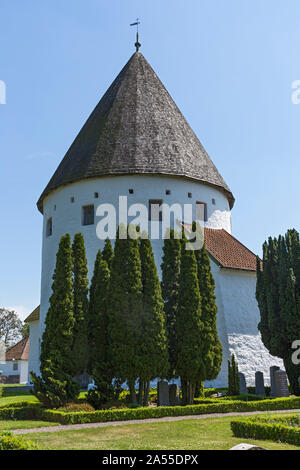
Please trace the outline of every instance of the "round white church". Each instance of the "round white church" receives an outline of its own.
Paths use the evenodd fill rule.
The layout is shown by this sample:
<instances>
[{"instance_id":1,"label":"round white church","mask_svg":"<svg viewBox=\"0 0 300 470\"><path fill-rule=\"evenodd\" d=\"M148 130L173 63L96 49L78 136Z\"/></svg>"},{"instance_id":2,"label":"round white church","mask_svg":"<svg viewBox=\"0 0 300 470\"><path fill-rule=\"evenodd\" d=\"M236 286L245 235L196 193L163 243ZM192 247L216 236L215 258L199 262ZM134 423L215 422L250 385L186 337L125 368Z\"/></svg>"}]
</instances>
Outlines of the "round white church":
<instances>
[{"instance_id":1,"label":"round white church","mask_svg":"<svg viewBox=\"0 0 300 470\"><path fill-rule=\"evenodd\" d=\"M256 370L263 371L268 382L269 366L282 364L280 359L271 357L262 344L258 330L259 312L255 298L256 276L256 256L241 243L232 236L231 211L234 204L234 197L203 147L167 91L143 55L138 50L130 59L99 102L64 157L38 201L38 208L43 215L43 236L41 294L40 306L27 319L30 329L29 372L39 373L40 344L51 293L52 278L60 238L68 232L72 237L79 232L84 235L90 278L97 252L105 243L96 236L96 228L99 218L96 211L100 204L111 204L118 210L120 196L126 196L128 205L142 204L146 206L168 204L192 205L194 219L197 203L204 208L204 231L206 247L210 256L212 270L216 285L216 295L218 308L217 321L219 335L223 348L223 364L218 378L205 385L218 386L227 386L227 361L232 352L236 355L240 371L244 373L248 384L253 384ZM157 267L160 272L163 241L162 237L152 242ZM184 220L187 224L193 220Z\"/></svg>"}]
</instances>

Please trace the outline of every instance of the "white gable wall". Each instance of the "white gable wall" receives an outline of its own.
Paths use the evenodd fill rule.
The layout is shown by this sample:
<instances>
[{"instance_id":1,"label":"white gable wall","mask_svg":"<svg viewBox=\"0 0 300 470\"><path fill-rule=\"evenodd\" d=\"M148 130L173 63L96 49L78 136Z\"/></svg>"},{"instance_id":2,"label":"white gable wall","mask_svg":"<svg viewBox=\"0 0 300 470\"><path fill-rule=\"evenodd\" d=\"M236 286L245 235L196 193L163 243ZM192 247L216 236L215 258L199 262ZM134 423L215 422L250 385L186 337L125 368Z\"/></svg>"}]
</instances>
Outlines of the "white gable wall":
<instances>
[{"instance_id":1,"label":"white gable wall","mask_svg":"<svg viewBox=\"0 0 300 470\"><path fill-rule=\"evenodd\" d=\"M39 375L39 371L40 341L40 324L39 320L30 322L30 332L29 353L29 357L27 374L26 381L29 384L31 384L30 373L33 372Z\"/></svg>"},{"instance_id":2,"label":"white gable wall","mask_svg":"<svg viewBox=\"0 0 300 470\"><path fill-rule=\"evenodd\" d=\"M271 356L262 343L260 334L257 327L260 320L260 314L255 296L256 284L256 272L221 268L211 259L211 266L216 285L216 293L218 309L217 323L219 335L223 348L223 362L221 372L216 380L209 383L209 385L218 386L222 386L227 385L228 378L227 369L227 362L233 352L238 362L240 372L244 373L246 377L247 385L255 385L255 371L261 371L264 373L265 383L269 385L269 370L270 366L277 365L283 368L283 364L281 359Z\"/></svg>"}]
</instances>

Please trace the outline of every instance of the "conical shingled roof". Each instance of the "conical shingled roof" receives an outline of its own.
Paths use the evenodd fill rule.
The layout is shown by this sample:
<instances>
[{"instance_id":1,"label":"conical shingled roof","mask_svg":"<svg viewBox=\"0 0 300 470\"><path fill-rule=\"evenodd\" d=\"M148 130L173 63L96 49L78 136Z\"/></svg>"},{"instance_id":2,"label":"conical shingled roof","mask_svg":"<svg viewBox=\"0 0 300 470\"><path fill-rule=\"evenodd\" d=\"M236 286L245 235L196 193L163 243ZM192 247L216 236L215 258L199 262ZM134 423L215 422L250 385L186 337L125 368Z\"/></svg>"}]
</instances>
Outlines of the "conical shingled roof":
<instances>
[{"instance_id":1,"label":"conical shingled roof","mask_svg":"<svg viewBox=\"0 0 300 470\"><path fill-rule=\"evenodd\" d=\"M231 208L235 198L212 162L205 150L169 94L149 64L140 52L135 52L97 105L71 146L38 201L38 208L43 212L43 199L53 190L59 187L79 180L107 175L145 174L178 176L200 181L221 189L227 195Z\"/></svg>"}]
</instances>

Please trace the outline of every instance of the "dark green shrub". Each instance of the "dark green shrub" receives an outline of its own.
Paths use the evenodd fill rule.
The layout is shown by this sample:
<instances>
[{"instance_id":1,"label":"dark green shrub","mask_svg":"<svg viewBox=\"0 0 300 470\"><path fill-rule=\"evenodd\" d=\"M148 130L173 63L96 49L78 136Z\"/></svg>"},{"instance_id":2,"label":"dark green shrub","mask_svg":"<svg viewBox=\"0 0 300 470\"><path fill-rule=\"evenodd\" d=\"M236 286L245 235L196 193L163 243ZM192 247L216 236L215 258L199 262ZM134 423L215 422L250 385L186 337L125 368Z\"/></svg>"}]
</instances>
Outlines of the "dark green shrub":
<instances>
[{"instance_id":1,"label":"dark green shrub","mask_svg":"<svg viewBox=\"0 0 300 470\"><path fill-rule=\"evenodd\" d=\"M0 385L0 399L2 397L3 393L3 385Z\"/></svg>"},{"instance_id":2,"label":"dark green shrub","mask_svg":"<svg viewBox=\"0 0 300 470\"><path fill-rule=\"evenodd\" d=\"M299 418L295 416L294 417L284 418L276 418L273 420L270 418L253 418L233 420L231 423L231 428L234 436L241 438L247 438L269 440L283 442L296 445L300 445L300 429L299 424L296 426L297 422L299 423ZM288 425L289 421L290 421L292 425Z\"/></svg>"},{"instance_id":3,"label":"dark green shrub","mask_svg":"<svg viewBox=\"0 0 300 470\"><path fill-rule=\"evenodd\" d=\"M0 450L37 450L39 449L37 445L33 442L28 440L22 439L15 437L12 433L8 432L2 432L4 433L0 433Z\"/></svg>"}]
</instances>

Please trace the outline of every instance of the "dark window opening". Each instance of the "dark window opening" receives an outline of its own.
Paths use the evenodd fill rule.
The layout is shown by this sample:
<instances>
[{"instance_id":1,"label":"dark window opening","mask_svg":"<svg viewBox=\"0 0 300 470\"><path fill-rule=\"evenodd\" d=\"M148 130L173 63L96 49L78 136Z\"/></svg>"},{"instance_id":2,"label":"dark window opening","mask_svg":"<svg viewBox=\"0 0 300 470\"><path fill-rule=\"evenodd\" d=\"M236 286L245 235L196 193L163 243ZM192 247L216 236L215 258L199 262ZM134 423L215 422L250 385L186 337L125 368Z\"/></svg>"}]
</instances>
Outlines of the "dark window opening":
<instances>
[{"instance_id":1,"label":"dark window opening","mask_svg":"<svg viewBox=\"0 0 300 470\"><path fill-rule=\"evenodd\" d=\"M18 362L13 362L13 371L17 371L18 369Z\"/></svg>"},{"instance_id":2,"label":"dark window opening","mask_svg":"<svg viewBox=\"0 0 300 470\"><path fill-rule=\"evenodd\" d=\"M196 204L196 220L203 220L205 223L208 219L207 214L207 204L199 201L197 201Z\"/></svg>"},{"instance_id":3,"label":"dark window opening","mask_svg":"<svg viewBox=\"0 0 300 470\"><path fill-rule=\"evenodd\" d=\"M46 231L46 237L48 237L52 235L52 218L50 218L47 220Z\"/></svg>"},{"instance_id":4,"label":"dark window opening","mask_svg":"<svg viewBox=\"0 0 300 470\"><path fill-rule=\"evenodd\" d=\"M216 203L215 199L213 197L212 202L212 204L215 205Z\"/></svg>"},{"instance_id":5,"label":"dark window opening","mask_svg":"<svg viewBox=\"0 0 300 470\"><path fill-rule=\"evenodd\" d=\"M75 199L76 198L72 197L70 199L72 204L73 202L74 204Z\"/></svg>"},{"instance_id":6,"label":"dark window opening","mask_svg":"<svg viewBox=\"0 0 300 470\"><path fill-rule=\"evenodd\" d=\"M87 205L89 206L84 206L82 209L82 225L86 226L87 225L93 225L94 223L94 205Z\"/></svg>"},{"instance_id":7,"label":"dark window opening","mask_svg":"<svg viewBox=\"0 0 300 470\"><path fill-rule=\"evenodd\" d=\"M171 194L171 190L167 189L166 191L166 195L170 195Z\"/></svg>"},{"instance_id":8,"label":"dark window opening","mask_svg":"<svg viewBox=\"0 0 300 470\"><path fill-rule=\"evenodd\" d=\"M97 192L95 192L94 195L95 198L99 198L99 193Z\"/></svg>"},{"instance_id":9,"label":"dark window opening","mask_svg":"<svg viewBox=\"0 0 300 470\"><path fill-rule=\"evenodd\" d=\"M192 198L192 193L190 191L188 194L188 198Z\"/></svg>"},{"instance_id":10,"label":"dark window opening","mask_svg":"<svg viewBox=\"0 0 300 470\"><path fill-rule=\"evenodd\" d=\"M134 194L134 190L133 189L129 189L129 194Z\"/></svg>"},{"instance_id":11,"label":"dark window opening","mask_svg":"<svg viewBox=\"0 0 300 470\"><path fill-rule=\"evenodd\" d=\"M149 200L149 220L152 221L162 221L162 210L161 206L163 202L161 199L152 199L154 200Z\"/></svg>"}]
</instances>

